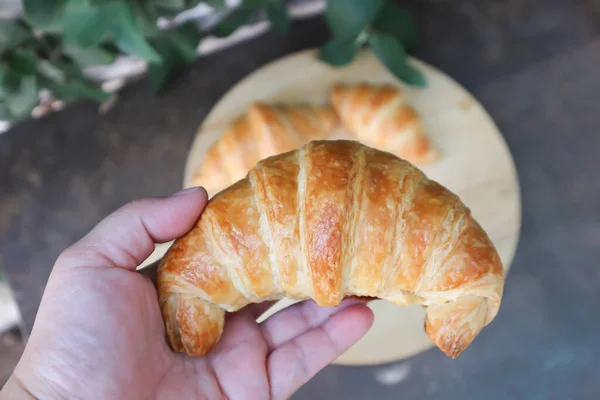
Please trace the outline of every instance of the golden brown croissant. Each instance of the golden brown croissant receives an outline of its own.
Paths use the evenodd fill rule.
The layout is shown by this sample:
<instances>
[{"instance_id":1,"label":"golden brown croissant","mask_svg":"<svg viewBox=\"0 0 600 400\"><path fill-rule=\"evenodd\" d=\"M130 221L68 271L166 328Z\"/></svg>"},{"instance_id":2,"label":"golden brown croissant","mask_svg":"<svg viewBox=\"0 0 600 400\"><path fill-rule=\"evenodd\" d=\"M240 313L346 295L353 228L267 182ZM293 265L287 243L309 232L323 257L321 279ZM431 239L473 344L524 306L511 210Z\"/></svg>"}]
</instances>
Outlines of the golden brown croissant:
<instances>
[{"instance_id":1,"label":"golden brown croissant","mask_svg":"<svg viewBox=\"0 0 600 400\"><path fill-rule=\"evenodd\" d=\"M193 178L195 184L204 186L208 191L212 195L244 177L251 168L261 159L274 155L294 150L314 139L322 139L329 135L338 123L338 117L332 107L302 104L286 105L269 105L258 102L252 105L246 114L234 121L225 133L209 148L202 165Z\"/></svg>"},{"instance_id":2,"label":"golden brown croissant","mask_svg":"<svg viewBox=\"0 0 600 400\"><path fill-rule=\"evenodd\" d=\"M261 160L244 178L211 199L195 227L172 245L159 266L158 273L159 298L169 341L174 350L200 356L206 353L218 342L223 328L225 312L233 312L249 304L286 297L297 299L312 299L321 306L334 306L347 296L379 297L399 305L420 304L427 309L425 328L427 334L439 348L452 357L459 355L497 314L502 296L504 281L503 269L497 252L487 235L457 196L439 184L429 179L417 168L391 154L368 147L356 141L313 141L298 150Z\"/></svg>"},{"instance_id":3,"label":"golden brown croissant","mask_svg":"<svg viewBox=\"0 0 600 400\"><path fill-rule=\"evenodd\" d=\"M434 149L424 131L421 120L415 109L407 103L404 93L400 88L387 84L378 85L362 83L351 85L337 84L332 88L331 100L345 126L363 143L382 150L390 152L412 163L419 164L427 164L437 160L439 156L438 150Z\"/></svg>"}]
</instances>

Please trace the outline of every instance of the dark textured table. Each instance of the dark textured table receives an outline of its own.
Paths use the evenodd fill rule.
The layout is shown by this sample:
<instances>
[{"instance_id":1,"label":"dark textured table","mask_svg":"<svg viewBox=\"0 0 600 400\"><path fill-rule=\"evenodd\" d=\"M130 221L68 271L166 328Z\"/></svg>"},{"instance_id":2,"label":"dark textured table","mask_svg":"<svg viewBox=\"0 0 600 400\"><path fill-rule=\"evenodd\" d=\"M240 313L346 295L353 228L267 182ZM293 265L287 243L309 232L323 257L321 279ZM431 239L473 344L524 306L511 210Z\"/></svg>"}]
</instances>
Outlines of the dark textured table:
<instances>
[{"instance_id":1,"label":"dark textured table","mask_svg":"<svg viewBox=\"0 0 600 400\"><path fill-rule=\"evenodd\" d=\"M507 284L501 312L495 321L456 362L434 349L399 363L377 367L329 367L298 393L297 398L390 399L600 399L600 265L600 38L600 2L592 0L507 0L433 1L406 1L421 29L421 45L417 56L449 73L477 96L500 126L516 162L522 192L523 212L521 240ZM180 77L162 97L150 97L143 82L123 91L120 102L107 116L98 115L93 105L81 104L38 121L27 122L0 137L0 251L23 314L25 335L31 328L48 273L57 254L120 205L134 198L167 194L180 188L185 158L196 129L212 105L235 82L262 65L285 54L322 44L328 35L320 19L297 22L287 38L269 34L204 59Z\"/></svg>"}]
</instances>

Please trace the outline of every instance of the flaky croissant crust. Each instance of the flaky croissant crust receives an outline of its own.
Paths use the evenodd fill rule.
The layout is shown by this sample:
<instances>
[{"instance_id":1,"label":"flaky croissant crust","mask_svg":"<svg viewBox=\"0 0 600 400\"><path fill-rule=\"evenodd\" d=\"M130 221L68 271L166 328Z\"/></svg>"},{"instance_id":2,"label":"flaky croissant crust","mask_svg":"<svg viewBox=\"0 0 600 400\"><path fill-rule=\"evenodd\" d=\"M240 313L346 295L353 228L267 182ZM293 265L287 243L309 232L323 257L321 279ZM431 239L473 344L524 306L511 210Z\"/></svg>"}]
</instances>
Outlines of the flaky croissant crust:
<instances>
[{"instance_id":1,"label":"flaky croissant crust","mask_svg":"<svg viewBox=\"0 0 600 400\"><path fill-rule=\"evenodd\" d=\"M331 92L331 101L344 125L363 143L369 146L390 152L416 165L428 165L440 159L440 152L434 148L430 140L426 134L422 119L413 106L408 103L405 91L398 86L389 84L369 84L365 82L353 84L345 84L339 83L334 85Z\"/></svg>"},{"instance_id":2,"label":"flaky croissant crust","mask_svg":"<svg viewBox=\"0 0 600 400\"><path fill-rule=\"evenodd\" d=\"M502 265L496 250L485 232L457 196L427 177L413 165L392 155L352 141L314 141L297 150L262 160L244 178L212 198L194 228L172 245L159 266L158 275L159 297L169 343L174 350L197 356L205 355L218 341L223 329L225 312L234 312L248 304L286 297L297 299L312 299L321 306L334 306L347 296L365 296L381 298L402 306L415 303L426 307L425 331L433 342L449 356L457 357L498 313L504 282Z\"/></svg>"},{"instance_id":3,"label":"flaky croissant crust","mask_svg":"<svg viewBox=\"0 0 600 400\"><path fill-rule=\"evenodd\" d=\"M234 120L228 128L218 140L210 146L201 165L194 173L193 180L195 184L204 186L208 191L212 195L224 188L244 177L251 168L260 160L273 155L291 151L313 140L324 139L339 123L338 117L333 107L305 104L267 104L260 102L256 102L251 105L246 113Z\"/></svg>"}]
</instances>

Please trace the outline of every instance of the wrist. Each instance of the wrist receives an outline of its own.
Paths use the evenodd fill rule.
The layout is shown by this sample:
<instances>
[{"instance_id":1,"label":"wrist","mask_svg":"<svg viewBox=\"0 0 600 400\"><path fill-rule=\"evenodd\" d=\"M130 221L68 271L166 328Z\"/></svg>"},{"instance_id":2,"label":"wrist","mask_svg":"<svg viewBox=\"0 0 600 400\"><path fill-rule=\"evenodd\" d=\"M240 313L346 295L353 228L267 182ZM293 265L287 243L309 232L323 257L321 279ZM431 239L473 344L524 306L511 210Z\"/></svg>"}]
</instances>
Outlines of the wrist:
<instances>
[{"instance_id":1,"label":"wrist","mask_svg":"<svg viewBox=\"0 0 600 400\"><path fill-rule=\"evenodd\" d=\"M37 397L34 396L13 373L10 377L0 392L0 400L37 400Z\"/></svg>"},{"instance_id":2,"label":"wrist","mask_svg":"<svg viewBox=\"0 0 600 400\"><path fill-rule=\"evenodd\" d=\"M0 400L11 400L15 399L19 400L44 399L60 399L69 397L62 388L42 373L36 368L31 368L22 358L5 385L0 392ZM23 356L26 357L26 351Z\"/></svg>"}]
</instances>

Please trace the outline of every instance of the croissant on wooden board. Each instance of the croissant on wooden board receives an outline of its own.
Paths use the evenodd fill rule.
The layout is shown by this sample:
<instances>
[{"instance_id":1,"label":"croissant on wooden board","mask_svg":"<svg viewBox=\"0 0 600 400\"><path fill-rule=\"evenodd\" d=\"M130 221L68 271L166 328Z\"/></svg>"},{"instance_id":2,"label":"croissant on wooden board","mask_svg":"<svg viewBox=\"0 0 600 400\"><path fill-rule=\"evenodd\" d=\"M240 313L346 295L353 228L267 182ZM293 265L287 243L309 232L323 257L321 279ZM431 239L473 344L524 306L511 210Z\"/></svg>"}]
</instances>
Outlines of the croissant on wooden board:
<instances>
[{"instance_id":1,"label":"croissant on wooden board","mask_svg":"<svg viewBox=\"0 0 600 400\"><path fill-rule=\"evenodd\" d=\"M256 102L249 109L247 113L236 119L224 133L209 149L199 170L195 173L193 180L195 184L204 186L211 195L243 178L252 167L261 159L277 154L292 151L314 139L322 139L329 135L339 122L336 112L331 106L321 106L304 104L272 105Z\"/></svg>"},{"instance_id":2,"label":"croissant on wooden board","mask_svg":"<svg viewBox=\"0 0 600 400\"><path fill-rule=\"evenodd\" d=\"M425 133L421 119L414 108L407 103L405 94L400 88L389 84L369 84L365 83L349 84L338 83L333 86L331 93L331 101L344 125L363 143L376 148L391 152L400 157L412 163L419 165L429 164L439 159L439 152L433 146Z\"/></svg>"},{"instance_id":3,"label":"croissant on wooden board","mask_svg":"<svg viewBox=\"0 0 600 400\"><path fill-rule=\"evenodd\" d=\"M313 141L295 151L263 159L244 178L212 198L193 229L173 243L159 265L157 276L159 299L169 343L174 350L197 356L205 355L218 341L223 330L225 313L235 311L249 304L286 297L299 300L312 298L319 306L334 306L347 296L363 296L380 298L402 306L415 303L426 307L425 331L433 342L449 356L457 357L495 317L499 310L504 282L503 268L497 252L486 233L457 196L425 175L411 164L395 156L352 141Z\"/></svg>"}]
</instances>

